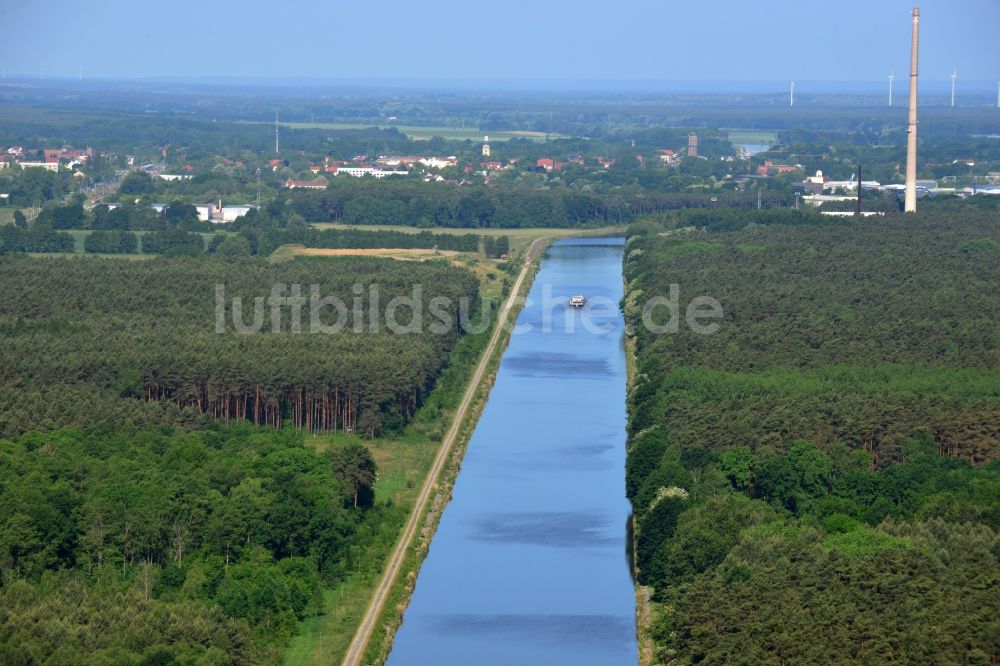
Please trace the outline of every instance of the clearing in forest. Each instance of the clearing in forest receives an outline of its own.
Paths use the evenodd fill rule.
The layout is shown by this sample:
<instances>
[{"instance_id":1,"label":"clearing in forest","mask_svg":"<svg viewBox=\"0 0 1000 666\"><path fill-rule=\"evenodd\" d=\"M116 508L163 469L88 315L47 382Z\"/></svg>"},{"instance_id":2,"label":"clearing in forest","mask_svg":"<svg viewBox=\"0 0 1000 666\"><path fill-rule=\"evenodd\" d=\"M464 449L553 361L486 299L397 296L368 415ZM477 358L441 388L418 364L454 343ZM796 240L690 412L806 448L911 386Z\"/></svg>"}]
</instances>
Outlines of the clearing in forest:
<instances>
[{"instance_id":1,"label":"clearing in forest","mask_svg":"<svg viewBox=\"0 0 1000 666\"><path fill-rule=\"evenodd\" d=\"M457 256L463 253L452 250L442 250L423 248L310 248L299 246L287 246L285 251L292 255L323 256L371 256L386 257L404 260L422 260L432 258L448 258Z\"/></svg>"}]
</instances>

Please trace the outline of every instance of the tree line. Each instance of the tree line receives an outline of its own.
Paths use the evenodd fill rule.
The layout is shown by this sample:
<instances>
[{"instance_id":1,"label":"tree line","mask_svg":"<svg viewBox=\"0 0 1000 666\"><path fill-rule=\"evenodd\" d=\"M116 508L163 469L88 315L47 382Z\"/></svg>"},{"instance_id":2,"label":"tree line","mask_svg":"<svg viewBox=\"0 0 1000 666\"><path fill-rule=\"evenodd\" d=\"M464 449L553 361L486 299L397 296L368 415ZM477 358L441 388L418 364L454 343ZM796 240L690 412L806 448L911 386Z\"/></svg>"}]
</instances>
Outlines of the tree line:
<instances>
[{"instance_id":1,"label":"tree line","mask_svg":"<svg viewBox=\"0 0 1000 666\"><path fill-rule=\"evenodd\" d=\"M65 232L38 226L27 227L23 228L15 224L0 226L0 254L11 252L73 252L75 245L75 240L71 234Z\"/></svg>"},{"instance_id":2,"label":"tree line","mask_svg":"<svg viewBox=\"0 0 1000 666\"><path fill-rule=\"evenodd\" d=\"M417 248L479 252L481 239L472 233L463 235L425 231L409 233L392 230L316 229L299 220L277 219L254 209L228 227L241 232L241 238L235 239L224 233L217 233L218 225L198 221L194 207L179 201L166 206L162 213L137 206L120 206L109 210L107 206L98 206L88 213L77 203L49 207L31 224L21 215L16 215L16 224L0 227L0 252L73 252L75 245L74 237L65 230L87 230L82 249L89 253L134 253L175 255L221 254L226 256L255 254L268 255L281 245L296 244L319 248ZM487 240L491 256L499 256L509 251L509 239ZM494 243L506 244L498 253Z\"/></svg>"},{"instance_id":3,"label":"tree line","mask_svg":"<svg viewBox=\"0 0 1000 666\"><path fill-rule=\"evenodd\" d=\"M254 211L238 219L234 226L249 241L253 254L268 255L282 245L296 244L314 248L353 248L372 249L376 248L427 249L448 250L462 252L478 252L480 248L480 237L474 234L435 233L426 230L413 233L391 230L344 228L318 229L305 224L281 224L265 214L258 215Z\"/></svg>"}]
</instances>

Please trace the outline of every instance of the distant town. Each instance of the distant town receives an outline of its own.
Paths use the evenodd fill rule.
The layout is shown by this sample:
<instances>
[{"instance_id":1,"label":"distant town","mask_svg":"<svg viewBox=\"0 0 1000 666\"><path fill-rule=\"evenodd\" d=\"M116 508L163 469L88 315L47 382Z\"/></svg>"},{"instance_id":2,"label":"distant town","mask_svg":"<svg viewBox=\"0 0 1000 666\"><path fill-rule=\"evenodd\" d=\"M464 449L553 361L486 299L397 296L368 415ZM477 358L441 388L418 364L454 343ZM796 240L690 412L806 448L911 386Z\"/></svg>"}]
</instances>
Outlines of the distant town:
<instances>
[{"instance_id":1,"label":"distant town","mask_svg":"<svg viewBox=\"0 0 1000 666\"><path fill-rule=\"evenodd\" d=\"M182 186L195 179L248 176L262 169L281 180L268 179L268 188L305 191L327 190L335 176L379 180L390 177L458 187L480 184L489 188L540 175L571 183L616 170L661 172L666 180L671 171L688 176L688 188L740 192L788 192L795 204L815 207L831 214L844 214L831 205L856 200L859 190L898 198L903 183L850 177L832 178L821 169L809 171L808 161L783 162L775 156L789 152L787 146L728 142L728 153L720 142L727 135L712 131L707 154L700 153L699 133L690 132L682 144L628 153L636 144L634 138L614 147L615 156L565 152L539 153L546 147L572 142L556 138L542 143L523 142L512 151L515 142L491 143L487 135L478 145L464 140L462 154L396 153L313 156L306 150L291 151L287 157L270 157L263 164L219 154L189 161L168 146L162 146L158 161L141 163L135 154L120 155L88 146L83 149L11 146L0 149L0 169L40 169L72 178L71 191L85 192L88 206L107 205L111 210L126 200L116 188L128 173L140 173L165 184L163 197L177 197L192 204L200 221L222 224L233 223L259 204L240 194L213 197L211 201L199 200ZM920 197L1000 195L1000 171L988 169L997 163L980 157L956 157L935 167L935 171L954 171L938 178L921 178L917 184ZM168 203L149 200L147 192L143 204L160 213ZM96 156L103 166L104 180L90 172ZM829 154L812 155L811 163L830 160ZM10 192L0 192L0 201L15 203ZM413 148L427 142L411 141Z\"/></svg>"}]
</instances>

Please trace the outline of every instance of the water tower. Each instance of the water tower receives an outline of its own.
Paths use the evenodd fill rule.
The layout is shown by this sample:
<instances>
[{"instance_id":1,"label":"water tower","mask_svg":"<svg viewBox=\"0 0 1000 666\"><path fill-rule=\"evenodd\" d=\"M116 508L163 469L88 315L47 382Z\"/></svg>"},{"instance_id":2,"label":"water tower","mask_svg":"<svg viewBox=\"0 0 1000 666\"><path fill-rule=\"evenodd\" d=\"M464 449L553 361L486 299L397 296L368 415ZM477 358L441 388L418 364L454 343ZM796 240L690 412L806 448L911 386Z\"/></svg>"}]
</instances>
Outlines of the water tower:
<instances>
[{"instance_id":1,"label":"water tower","mask_svg":"<svg viewBox=\"0 0 1000 666\"><path fill-rule=\"evenodd\" d=\"M688 138L687 157L697 157L698 153L698 134L691 133Z\"/></svg>"}]
</instances>

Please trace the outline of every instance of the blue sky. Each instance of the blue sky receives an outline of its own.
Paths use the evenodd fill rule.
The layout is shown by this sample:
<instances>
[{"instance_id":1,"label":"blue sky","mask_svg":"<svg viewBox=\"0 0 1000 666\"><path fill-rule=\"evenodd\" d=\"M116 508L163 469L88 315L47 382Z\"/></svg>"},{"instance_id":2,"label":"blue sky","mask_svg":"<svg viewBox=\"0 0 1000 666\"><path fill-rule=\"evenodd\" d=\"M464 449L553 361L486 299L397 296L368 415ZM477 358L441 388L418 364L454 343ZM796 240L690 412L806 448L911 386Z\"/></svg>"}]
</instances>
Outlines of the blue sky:
<instances>
[{"instance_id":1,"label":"blue sky","mask_svg":"<svg viewBox=\"0 0 1000 666\"><path fill-rule=\"evenodd\" d=\"M470 79L871 81L884 79L893 69L904 88L908 65L911 0L702 0L614 0L518 0L488 3L471 0L285 2L189 0L0 0L0 23L5 29L0 45L0 62L9 76L38 76L42 66L49 77L76 77L80 66L87 77L265 77ZM1000 81L1000 0L925 0L921 4L921 79L946 81L955 66L962 81Z\"/></svg>"}]
</instances>

